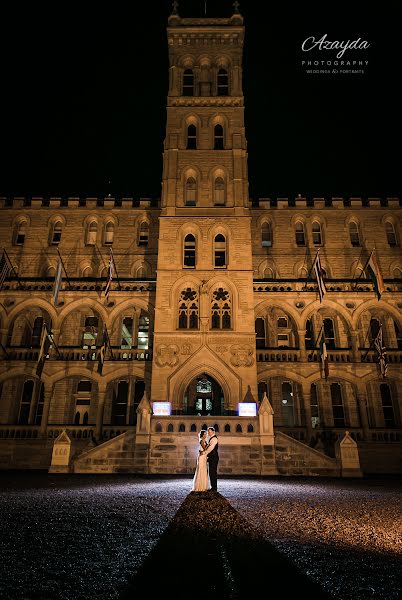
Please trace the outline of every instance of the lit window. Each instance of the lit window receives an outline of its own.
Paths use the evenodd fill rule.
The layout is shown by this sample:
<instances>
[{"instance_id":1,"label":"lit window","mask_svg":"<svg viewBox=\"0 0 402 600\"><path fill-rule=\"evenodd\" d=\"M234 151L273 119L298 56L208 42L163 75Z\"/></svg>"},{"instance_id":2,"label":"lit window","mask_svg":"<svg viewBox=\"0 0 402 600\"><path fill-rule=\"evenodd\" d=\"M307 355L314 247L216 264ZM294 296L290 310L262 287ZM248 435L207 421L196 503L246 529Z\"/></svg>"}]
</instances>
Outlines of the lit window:
<instances>
[{"instance_id":1,"label":"lit window","mask_svg":"<svg viewBox=\"0 0 402 600\"><path fill-rule=\"evenodd\" d=\"M263 223L261 229L261 239L262 247L271 247L272 245L272 234L271 227L270 223Z\"/></svg>"}]
</instances>

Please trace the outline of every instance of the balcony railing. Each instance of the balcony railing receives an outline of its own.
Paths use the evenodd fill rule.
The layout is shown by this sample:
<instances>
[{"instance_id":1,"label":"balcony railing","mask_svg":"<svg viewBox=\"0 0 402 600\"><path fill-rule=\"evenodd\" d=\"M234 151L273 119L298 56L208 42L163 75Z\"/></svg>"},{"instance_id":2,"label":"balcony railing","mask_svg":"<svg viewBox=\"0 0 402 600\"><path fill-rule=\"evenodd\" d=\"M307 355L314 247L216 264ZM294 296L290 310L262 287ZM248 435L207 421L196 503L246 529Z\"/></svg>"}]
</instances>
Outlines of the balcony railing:
<instances>
[{"instance_id":1,"label":"balcony railing","mask_svg":"<svg viewBox=\"0 0 402 600\"><path fill-rule=\"evenodd\" d=\"M369 349L359 348L360 355L361 357L361 361L363 362L378 363L378 352L374 349ZM386 358L388 363L402 363L402 349L386 349Z\"/></svg>"},{"instance_id":2,"label":"balcony railing","mask_svg":"<svg viewBox=\"0 0 402 600\"><path fill-rule=\"evenodd\" d=\"M253 284L253 289L255 293L274 292L318 292L318 287L316 281L312 278L307 281L304 279L285 279L275 278L273 279L254 279ZM325 282L328 295L332 292L374 292L373 282L370 280L363 279L358 282L354 279L348 279L326 279ZM385 292L402 292L402 279L384 279Z\"/></svg>"},{"instance_id":3,"label":"balcony railing","mask_svg":"<svg viewBox=\"0 0 402 600\"><path fill-rule=\"evenodd\" d=\"M99 348L93 349L83 349L79 347L63 346L59 346L60 356L55 349L51 349L48 360L53 361L96 361L98 357ZM152 351L149 349L124 349L112 347L113 357L108 349L106 356L107 361L152 361ZM39 349L26 348L6 347L7 356L3 357L9 360L34 361L38 360Z\"/></svg>"},{"instance_id":4,"label":"balcony railing","mask_svg":"<svg viewBox=\"0 0 402 600\"><path fill-rule=\"evenodd\" d=\"M300 348L289 348L289 349L274 347L276 348L271 348L257 349L256 354L258 362L296 362L300 361ZM337 348L335 349L327 349L329 362L340 363L344 363L351 362L351 348ZM316 350L314 351L306 349L307 360L310 362L320 362L321 358L319 352Z\"/></svg>"},{"instance_id":5,"label":"balcony railing","mask_svg":"<svg viewBox=\"0 0 402 600\"><path fill-rule=\"evenodd\" d=\"M54 285L54 277L26 277L20 276L18 280L11 275L5 279L2 290L15 290L31 292L52 292ZM69 277L69 283L66 279L62 282L61 291L70 292L99 292L105 289L107 278L97 278L93 277L85 278L79 278ZM132 278L121 278L113 284L113 292L148 292L155 291L156 287L156 280L153 278L144 278L140 279Z\"/></svg>"}]
</instances>

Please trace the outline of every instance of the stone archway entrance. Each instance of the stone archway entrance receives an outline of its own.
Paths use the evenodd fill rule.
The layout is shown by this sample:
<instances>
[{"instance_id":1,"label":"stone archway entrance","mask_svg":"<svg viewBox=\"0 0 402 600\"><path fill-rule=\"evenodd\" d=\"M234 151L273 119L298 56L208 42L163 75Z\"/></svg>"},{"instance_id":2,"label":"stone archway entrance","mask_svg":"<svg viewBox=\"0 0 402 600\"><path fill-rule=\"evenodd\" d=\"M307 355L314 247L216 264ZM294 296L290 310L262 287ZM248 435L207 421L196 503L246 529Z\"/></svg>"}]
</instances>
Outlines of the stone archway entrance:
<instances>
[{"instance_id":1,"label":"stone archway entrance","mask_svg":"<svg viewBox=\"0 0 402 600\"><path fill-rule=\"evenodd\" d=\"M224 394L222 388L213 377L203 372L192 380L186 389L184 396L184 410L186 414L193 415L224 415Z\"/></svg>"}]
</instances>

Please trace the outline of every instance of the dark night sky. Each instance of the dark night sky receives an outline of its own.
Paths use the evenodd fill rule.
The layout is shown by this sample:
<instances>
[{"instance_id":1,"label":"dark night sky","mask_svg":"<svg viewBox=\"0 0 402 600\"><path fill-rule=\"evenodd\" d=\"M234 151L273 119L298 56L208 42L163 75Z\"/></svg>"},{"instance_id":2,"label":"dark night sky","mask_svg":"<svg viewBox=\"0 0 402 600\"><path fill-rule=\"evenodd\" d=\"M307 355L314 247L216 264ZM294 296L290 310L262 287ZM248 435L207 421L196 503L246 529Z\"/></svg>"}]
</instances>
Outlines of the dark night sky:
<instances>
[{"instance_id":1,"label":"dark night sky","mask_svg":"<svg viewBox=\"0 0 402 600\"><path fill-rule=\"evenodd\" d=\"M35 4L28 9L17 5L2 15L1 58L1 153L0 193L5 194L50 195L127 195L137 197L159 197L160 191L168 70L167 48L165 30L172 2L149 1L142 3L115 3L104 8L94 3ZM249 0L240 4L246 27L244 82L249 163L250 193L251 197L334 196L400 196L401 99L396 89L400 74L400 24L393 3L380 3L370 7L364 3L352 13L347 3L306 3L294 10L289 3L265 3ZM306 75L300 61L311 57L300 50L301 42L310 35L321 37L325 32L330 40L367 39L371 45L368 51L349 51L343 58L370 60L366 75ZM232 1L208 0L208 16L229 16L232 11ZM180 16L202 16L204 1L181 0ZM313 58L335 59L334 52L317 52Z\"/></svg>"}]
</instances>

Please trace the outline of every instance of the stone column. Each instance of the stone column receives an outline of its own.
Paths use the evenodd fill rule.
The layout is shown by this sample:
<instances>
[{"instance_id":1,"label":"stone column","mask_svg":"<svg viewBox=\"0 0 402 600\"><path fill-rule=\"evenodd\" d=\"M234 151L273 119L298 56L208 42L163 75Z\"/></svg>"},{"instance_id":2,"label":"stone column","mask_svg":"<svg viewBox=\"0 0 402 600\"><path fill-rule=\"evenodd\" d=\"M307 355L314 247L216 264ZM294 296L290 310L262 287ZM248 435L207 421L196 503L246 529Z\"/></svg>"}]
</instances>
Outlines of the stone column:
<instances>
[{"instance_id":1,"label":"stone column","mask_svg":"<svg viewBox=\"0 0 402 600\"><path fill-rule=\"evenodd\" d=\"M297 330L298 336L298 341L300 352L300 361L302 362L306 362L307 358L306 348L305 343L305 329L299 329Z\"/></svg>"},{"instance_id":2,"label":"stone column","mask_svg":"<svg viewBox=\"0 0 402 600\"><path fill-rule=\"evenodd\" d=\"M132 425L134 420L133 417L134 397L136 381L136 377L129 377L128 392L127 412L126 415L126 424L128 425Z\"/></svg>"},{"instance_id":3,"label":"stone column","mask_svg":"<svg viewBox=\"0 0 402 600\"><path fill-rule=\"evenodd\" d=\"M42 417L40 429L40 437L46 437L47 433L47 428L51 401L53 393L53 388L54 390L53 384L48 384L50 385L45 385L44 396L44 401Z\"/></svg>"},{"instance_id":4,"label":"stone column","mask_svg":"<svg viewBox=\"0 0 402 600\"><path fill-rule=\"evenodd\" d=\"M97 441L102 441L103 424L103 420L105 403L106 389L98 389L98 405L97 410L96 423L95 436Z\"/></svg>"},{"instance_id":5,"label":"stone column","mask_svg":"<svg viewBox=\"0 0 402 600\"><path fill-rule=\"evenodd\" d=\"M367 407L367 397L365 391L358 390L357 395L358 404L361 423L363 430L363 435L365 440L369 440L369 427Z\"/></svg>"},{"instance_id":6,"label":"stone column","mask_svg":"<svg viewBox=\"0 0 402 600\"><path fill-rule=\"evenodd\" d=\"M351 358L352 362L360 362L359 343L359 334L357 330L351 330L350 334L351 338L352 354Z\"/></svg>"},{"instance_id":7,"label":"stone column","mask_svg":"<svg viewBox=\"0 0 402 600\"><path fill-rule=\"evenodd\" d=\"M303 388L302 392L303 394L303 402L304 412L305 424L307 436L307 442L309 445L312 435L311 409L311 393L310 389Z\"/></svg>"}]
</instances>

